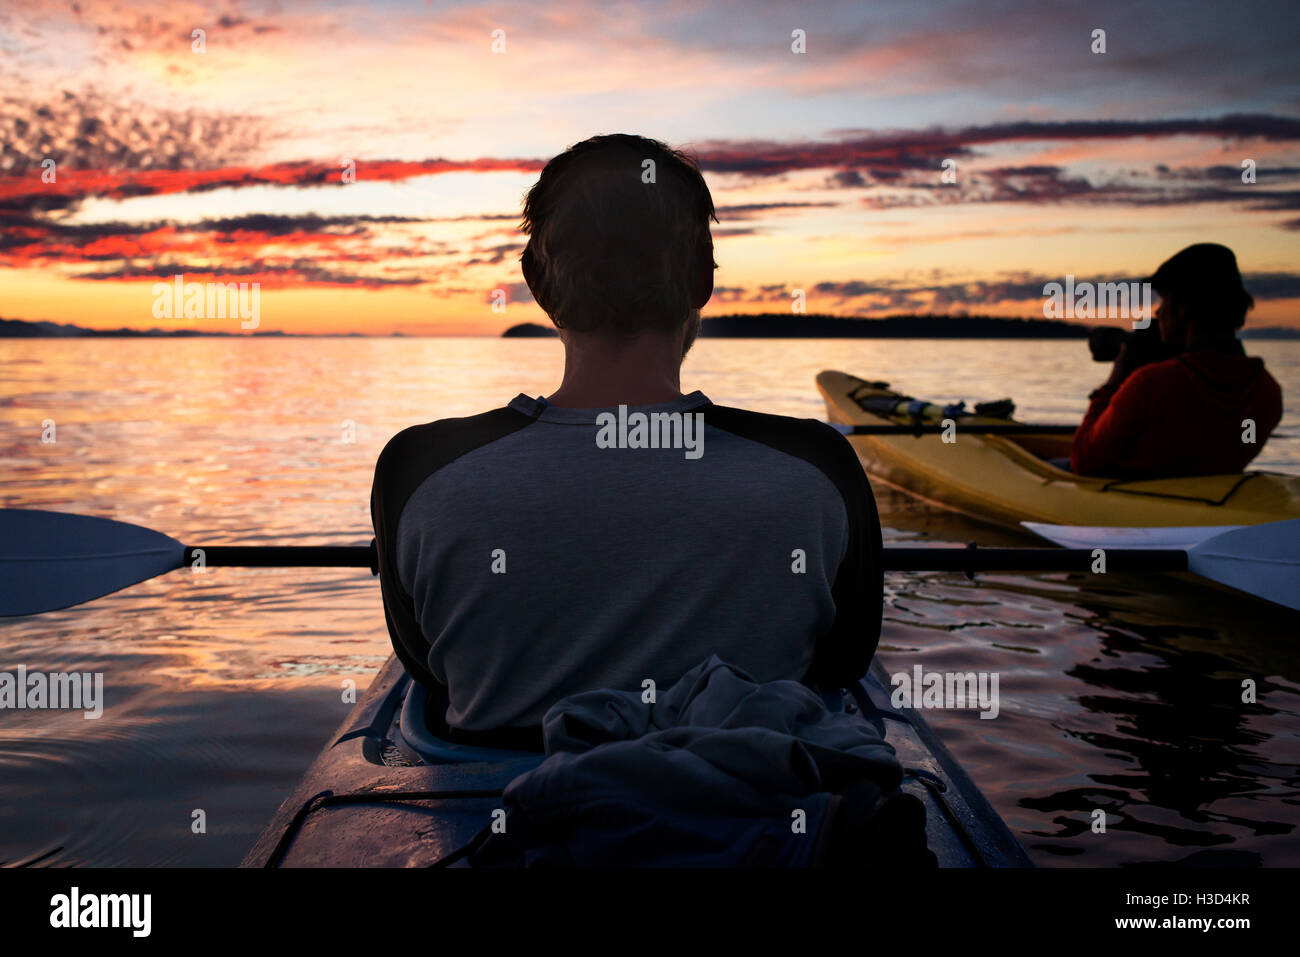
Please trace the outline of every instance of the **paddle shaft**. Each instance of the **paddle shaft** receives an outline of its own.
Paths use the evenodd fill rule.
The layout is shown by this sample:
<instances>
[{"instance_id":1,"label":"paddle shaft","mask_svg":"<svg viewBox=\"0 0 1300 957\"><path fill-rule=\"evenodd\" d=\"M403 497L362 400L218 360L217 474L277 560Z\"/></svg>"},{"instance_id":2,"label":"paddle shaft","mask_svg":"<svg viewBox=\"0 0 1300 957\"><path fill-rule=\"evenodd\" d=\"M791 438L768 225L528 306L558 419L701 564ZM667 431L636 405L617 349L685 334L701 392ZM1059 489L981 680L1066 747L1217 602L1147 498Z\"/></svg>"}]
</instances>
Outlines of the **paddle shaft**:
<instances>
[{"instance_id":1,"label":"paddle shaft","mask_svg":"<svg viewBox=\"0 0 1300 957\"><path fill-rule=\"evenodd\" d=\"M890 571L953 571L968 572L1024 571L1028 572L1091 571L1096 563L1100 549L969 547L964 548L891 546L884 549L884 569ZM1188 570L1188 552L1176 549L1116 549L1104 549L1106 571L1182 572Z\"/></svg>"},{"instance_id":2,"label":"paddle shaft","mask_svg":"<svg viewBox=\"0 0 1300 957\"><path fill-rule=\"evenodd\" d=\"M914 435L943 434L949 432L983 435L1073 435L1077 429L1076 425L1036 425L1004 424L978 425L955 423L952 427L937 425L919 424L835 426L845 434L856 435Z\"/></svg>"},{"instance_id":3,"label":"paddle shaft","mask_svg":"<svg viewBox=\"0 0 1300 957\"><path fill-rule=\"evenodd\" d=\"M1090 571L1097 558L1092 549L968 547L963 548L890 546L884 549L884 569L890 571ZM377 569L377 554L373 546L232 546L186 547L186 565L193 564L202 550L204 565L219 567L353 567ZM1186 572L1188 565L1187 551L1174 549L1107 549L1105 557L1107 571Z\"/></svg>"},{"instance_id":4,"label":"paddle shaft","mask_svg":"<svg viewBox=\"0 0 1300 957\"><path fill-rule=\"evenodd\" d=\"M1035 424L1001 424L977 425L956 421L952 427L936 424L919 424L858 425L853 426L836 423L829 423L844 435L908 435L917 436L952 432L976 435L1045 436L1072 436L1079 427L1075 425ZM1292 435L1274 432L1268 436L1273 439L1291 439Z\"/></svg>"},{"instance_id":5,"label":"paddle shaft","mask_svg":"<svg viewBox=\"0 0 1300 957\"><path fill-rule=\"evenodd\" d=\"M221 546L185 547L185 565L194 565L201 551L203 565L221 567L349 567L368 568L377 572L377 554L373 545L369 546Z\"/></svg>"}]
</instances>

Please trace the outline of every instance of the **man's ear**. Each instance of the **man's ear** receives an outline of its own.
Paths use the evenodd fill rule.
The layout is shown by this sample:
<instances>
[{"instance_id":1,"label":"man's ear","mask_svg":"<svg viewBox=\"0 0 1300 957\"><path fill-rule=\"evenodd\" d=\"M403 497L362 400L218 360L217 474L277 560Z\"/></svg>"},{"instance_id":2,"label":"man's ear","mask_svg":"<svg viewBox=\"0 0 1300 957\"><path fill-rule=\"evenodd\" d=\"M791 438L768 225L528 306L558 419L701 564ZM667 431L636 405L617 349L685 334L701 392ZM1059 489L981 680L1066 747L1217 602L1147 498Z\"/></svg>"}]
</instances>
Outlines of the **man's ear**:
<instances>
[{"instance_id":1,"label":"man's ear","mask_svg":"<svg viewBox=\"0 0 1300 957\"><path fill-rule=\"evenodd\" d=\"M713 255L714 251L711 235L706 235L706 242L702 244L700 254L695 265L694 285L691 291L693 309L702 309L711 297L714 287L714 273L715 265Z\"/></svg>"}]
</instances>

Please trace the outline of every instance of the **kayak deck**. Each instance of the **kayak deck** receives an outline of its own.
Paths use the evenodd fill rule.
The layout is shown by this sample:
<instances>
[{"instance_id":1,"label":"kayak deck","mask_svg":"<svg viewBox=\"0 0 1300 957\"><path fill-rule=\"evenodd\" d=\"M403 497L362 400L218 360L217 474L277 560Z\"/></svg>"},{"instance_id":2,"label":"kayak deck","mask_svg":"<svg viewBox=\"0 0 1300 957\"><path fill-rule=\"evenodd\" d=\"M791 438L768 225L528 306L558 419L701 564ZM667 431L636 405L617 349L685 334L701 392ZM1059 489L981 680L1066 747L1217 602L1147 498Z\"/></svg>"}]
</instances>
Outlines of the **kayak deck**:
<instances>
[{"instance_id":1,"label":"kayak deck","mask_svg":"<svg viewBox=\"0 0 1300 957\"><path fill-rule=\"evenodd\" d=\"M397 659L391 657L353 710L272 819L242 863L246 867L426 867L464 846L490 821L508 782L540 763L542 755L472 749L433 743L434 755L414 749L407 738L429 745L428 731L418 728L402 733L403 712L410 719L416 696L406 702L411 683ZM1033 866L1019 842L916 711L901 711L890 706L887 675L877 662L862 683L863 693L886 719L886 734L905 770L904 789L925 803L929 846L943 867L1008 867Z\"/></svg>"},{"instance_id":2,"label":"kayak deck","mask_svg":"<svg viewBox=\"0 0 1300 957\"><path fill-rule=\"evenodd\" d=\"M1014 418L967 415L960 420L956 442L944 443L941 435L853 435L848 437L868 474L934 503L977 519L1019 528L1020 522L1106 526L1237 526L1300 517L1300 477L1263 471L1165 479L1125 480L1083 476L1053 466L1047 459L1068 457L1071 437L980 435L975 429L980 425L1016 425ZM905 415L888 416L865 407L883 400L907 398L883 384L835 371L823 371L815 378L832 423L848 425L890 425L913 424Z\"/></svg>"}]
</instances>

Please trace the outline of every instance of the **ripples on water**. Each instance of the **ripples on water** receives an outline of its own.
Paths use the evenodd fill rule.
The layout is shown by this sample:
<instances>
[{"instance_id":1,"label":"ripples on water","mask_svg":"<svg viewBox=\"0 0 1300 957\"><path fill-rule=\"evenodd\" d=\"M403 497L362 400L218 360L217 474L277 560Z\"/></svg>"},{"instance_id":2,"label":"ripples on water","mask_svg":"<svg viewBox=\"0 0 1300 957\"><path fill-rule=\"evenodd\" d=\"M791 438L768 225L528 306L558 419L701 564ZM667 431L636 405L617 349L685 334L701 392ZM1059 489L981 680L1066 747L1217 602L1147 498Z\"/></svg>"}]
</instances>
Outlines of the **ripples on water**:
<instances>
[{"instance_id":1,"label":"ripples on water","mask_svg":"<svg viewBox=\"0 0 1300 957\"><path fill-rule=\"evenodd\" d=\"M1300 749L1295 745L1300 728L1300 652L1295 645L1296 614L1207 586L1191 578L1109 574L1103 587L1094 576L1077 574L964 576L960 575L891 576L881 658L890 672L909 671L918 662L928 671L994 671L1000 674L1001 709L997 720L982 721L974 711L925 713L1040 864L1075 862L1098 866L1177 861L1214 866L1293 865L1300 860ZM1257 704L1240 703L1243 678L1258 682ZM1097 808L1107 813L1107 835L1091 833L1091 816ZM894 531L893 540L924 537Z\"/></svg>"},{"instance_id":2,"label":"ripples on water","mask_svg":"<svg viewBox=\"0 0 1300 957\"><path fill-rule=\"evenodd\" d=\"M1300 865L1300 656L1295 615L1184 579L1108 575L1103 588L1090 576L890 575L881 659L891 671L998 671L1002 709L996 721L979 720L976 712L928 712L928 717L1040 864L1107 865L1186 860L1217 865ZM211 569L201 576L182 571L66 612L0 623L0 669L104 671L107 702L103 719L50 711L0 712L0 857L3 864L234 864L347 710L340 688L348 678L363 686L389 652L378 591L365 571ZM534 340L214 340L8 341L0 365L0 442L6 463L3 505L88 513L148 525L191 543L353 544L369 541L368 492L373 461L387 438L408 424L497 407L518 392L549 393L563 368L558 342ZM824 367L887 379L913 394L943 401L1015 397L1024 419L1074 421L1106 369L1088 362L1082 342L736 341L704 340L688 359L682 387L701 389L717 402L812 418L825 415L812 379ZM971 523L877 485L887 539L1023 545L1009 533ZM1300 436L1300 345L1252 342L1287 391L1285 432ZM1300 472L1300 439L1267 445L1255 465ZM1258 681L1258 703L1240 704L1241 678ZM1091 812L1107 811L1108 834L1090 833ZM38 441L46 417L57 423L57 445ZM190 831L195 808L206 812L207 834ZM355 424L355 442L345 442L345 420Z\"/></svg>"}]
</instances>

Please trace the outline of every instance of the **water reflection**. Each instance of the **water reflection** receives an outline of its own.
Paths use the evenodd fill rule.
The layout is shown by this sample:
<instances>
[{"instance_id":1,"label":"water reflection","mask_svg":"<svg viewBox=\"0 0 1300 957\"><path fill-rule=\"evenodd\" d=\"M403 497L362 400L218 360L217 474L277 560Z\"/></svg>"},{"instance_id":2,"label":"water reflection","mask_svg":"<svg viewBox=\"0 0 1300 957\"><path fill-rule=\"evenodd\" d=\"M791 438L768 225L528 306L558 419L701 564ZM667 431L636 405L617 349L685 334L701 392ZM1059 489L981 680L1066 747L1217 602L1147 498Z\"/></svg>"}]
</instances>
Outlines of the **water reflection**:
<instances>
[{"instance_id":1,"label":"water reflection","mask_svg":"<svg viewBox=\"0 0 1300 957\"><path fill-rule=\"evenodd\" d=\"M1101 587L1092 575L980 576L977 585L953 574L894 580L882 656L891 670L905 670L917 661L930 671L1000 671L1001 713L998 721L982 722L971 712L928 713L1008 820L1021 824L1023 840L1035 856L1097 866L1176 861L1209 866L1294 865L1300 790L1300 756L1294 743L1300 723L1300 691L1293 680L1300 657L1293 641L1300 615L1253 599L1172 576L1109 575ZM1257 700L1243 704L1242 679L1255 681ZM1106 814L1106 834L1093 833L1094 812Z\"/></svg>"},{"instance_id":2,"label":"water reflection","mask_svg":"<svg viewBox=\"0 0 1300 957\"><path fill-rule=\"evenodd\" d=\"M1173 578L1041 576L890 575L882 659L890 669L997 670L1003 704L998 720L980 721L973 712L931 712L929 718L1039 862L1100 865L1166 861L1300 865L1300 666L1296 615ZM389 650L378 592L366 572L214 569L202 576L179 572L76 609L0 624L1 668L104 671L107 708L100 722L52 712L0 713L0 863L233 865L348 709L339 691L347 678L363 687ZM0 358L0 451L6 463L3 505L84 512L152 526L190 543L356 544L370 540L368 498L373 464L386 439L409 424L497 407L518 392L550 392L563 365L557 342L541 340L122 340L106 343L8 341ZM989 383L986 343L712 341L704 340L689 356L682 383L719 401L810 418L824 415L812 377L826 367L894 380L910 392L944 401L1014 396L1026 417L1044 422L1077 419L1097 375L1078 343L998 342L998 381ZM953 516L876 485L890 540L1027 544L1021 536ZM1292 404L1281 430L1300 435L1300 348L1284 343L1259 343ZM1300 439L1267 445L1259 464L1300 468ZM1112 816L1106 836L1091 833L1091 810L1101 807ZM1258 704L1239 704L1241 678L1258 681ZM58 443L40 443L40 422L58 422ZM190 831L194 808L207 811L208 834ZM355 441L345 441L344 420L355 422Z\"/></svg>"}]
</instances>

